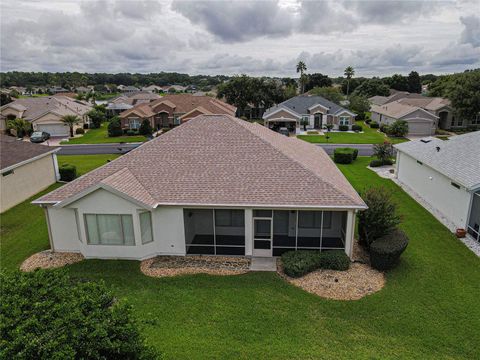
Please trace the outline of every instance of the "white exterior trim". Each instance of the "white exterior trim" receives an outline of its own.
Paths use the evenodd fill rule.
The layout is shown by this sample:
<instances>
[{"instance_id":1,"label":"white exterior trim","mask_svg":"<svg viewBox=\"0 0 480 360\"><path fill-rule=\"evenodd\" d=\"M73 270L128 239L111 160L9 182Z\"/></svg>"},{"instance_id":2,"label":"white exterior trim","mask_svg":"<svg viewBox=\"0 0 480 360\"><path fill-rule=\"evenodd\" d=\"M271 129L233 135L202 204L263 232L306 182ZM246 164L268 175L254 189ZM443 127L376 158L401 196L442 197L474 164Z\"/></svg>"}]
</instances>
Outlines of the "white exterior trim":
<instances>
[{"instance_id":1,"label":"white exterior trim","mask_svg":"<svg viewBox=\"0 0 480 360\"><path fill-rule=\"evenodd\" d=\"M44 157L48 155L54 154L55 158L54 158L56 163L56 157L55 153L59 151L60 149L61 148L57 148L50 151L23 161L10 166L2 169L1 168L0 173L3 173L12 170L16 168L27 164L35 161ZM58 163L57 166L58 168Z\"/></svg>"},{"instance_id":2,"label":"white exterior trim","mask_svg":"<svg viewBox=\"0 0 480 360\"><path fill-rule=\"evenodd\" d=\"M275 110L270 113L266 114L264 114L263 119L265 119L265 120L272 115L283 110L298 118L301 119L302 115L301 115L286 107L279 107L279 108Z\"/></svg>"}]
</instances>

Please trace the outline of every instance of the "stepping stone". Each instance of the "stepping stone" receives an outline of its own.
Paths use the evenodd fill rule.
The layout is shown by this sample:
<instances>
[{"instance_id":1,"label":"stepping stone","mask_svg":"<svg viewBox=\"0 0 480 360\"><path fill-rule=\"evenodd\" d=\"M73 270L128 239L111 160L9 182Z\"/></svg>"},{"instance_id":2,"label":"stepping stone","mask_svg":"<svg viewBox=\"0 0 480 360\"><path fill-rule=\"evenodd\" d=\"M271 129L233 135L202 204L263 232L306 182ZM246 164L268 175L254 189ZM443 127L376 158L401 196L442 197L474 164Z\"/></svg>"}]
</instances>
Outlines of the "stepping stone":
<instances>
[{"instance_id":1,"label":"stepping stone","mask_svg":"<svg viewBox=\"0 0 480 360\"><path fill-rule=\"evenodd\" d=\"M274 272L277 270L276 265L276 258L270 257L252 257L250 267L250 271L270 271Z\"/></svg>"}]
</instances>

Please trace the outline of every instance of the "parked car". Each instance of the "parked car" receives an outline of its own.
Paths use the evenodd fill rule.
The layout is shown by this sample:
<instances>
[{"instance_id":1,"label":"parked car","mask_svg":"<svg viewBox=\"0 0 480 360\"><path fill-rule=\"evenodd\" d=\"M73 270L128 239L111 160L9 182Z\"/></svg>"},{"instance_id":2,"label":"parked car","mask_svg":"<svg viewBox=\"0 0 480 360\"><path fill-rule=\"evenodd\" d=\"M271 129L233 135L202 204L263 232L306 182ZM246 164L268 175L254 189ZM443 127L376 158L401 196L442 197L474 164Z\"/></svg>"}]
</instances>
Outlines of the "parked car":
<instances>
[{"instance_id":1,"label":"parked car","mask_svg":"<svg viewBox=\"0 0 480 360\"><path fill-rule=\"evenodd\" d=\"M289 131L286 127L282 127L277 131L281 134L287 136L289 136Z\"/></svg>"},{"instance_id":2,"label":"parked car","mask_svg":"<svg viewBox=\"0 0 480 360\"><path fill-rule=\"evenodd\" d=\"M41 143L49 139L50 138L50 134L46 132L33 132L31 136L30 137L30 141L33 143Z\"/></svg>"}]
</instances>

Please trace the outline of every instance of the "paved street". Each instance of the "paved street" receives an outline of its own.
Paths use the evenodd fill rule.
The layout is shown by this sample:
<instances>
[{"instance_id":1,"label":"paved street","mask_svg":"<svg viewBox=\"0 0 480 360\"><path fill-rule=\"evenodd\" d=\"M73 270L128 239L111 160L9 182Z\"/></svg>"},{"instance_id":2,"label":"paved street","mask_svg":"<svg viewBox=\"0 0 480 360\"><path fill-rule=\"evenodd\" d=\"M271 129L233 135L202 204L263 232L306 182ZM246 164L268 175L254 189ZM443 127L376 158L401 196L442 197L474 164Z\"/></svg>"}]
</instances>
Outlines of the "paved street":
<instances>
[{"instance_id":1,"label":"paved street","mask_svg":"<svg viewBox=\"0 0 480 360\"><path fill-rule=\"evenodd\" d=\"M371 144L317 144L317 146L321 146L329 155L333 155L334 149L338 147L347 147L354 148L359 150L359 156L372 156L373 154L373 145Z\"/></svg>"},{"instance_id":2,"label":"paved street","mask_svg":"<svg viewBox=\"0 0 480 360\"><path fill-rule=\"evenodd\" d=\"M58 153L60 155L82 155L105 154L123 154L139 146L141 143L126 143L122 144L95 144L73 145L60 145L61 149Z\"/></svg>"}]
</instances>

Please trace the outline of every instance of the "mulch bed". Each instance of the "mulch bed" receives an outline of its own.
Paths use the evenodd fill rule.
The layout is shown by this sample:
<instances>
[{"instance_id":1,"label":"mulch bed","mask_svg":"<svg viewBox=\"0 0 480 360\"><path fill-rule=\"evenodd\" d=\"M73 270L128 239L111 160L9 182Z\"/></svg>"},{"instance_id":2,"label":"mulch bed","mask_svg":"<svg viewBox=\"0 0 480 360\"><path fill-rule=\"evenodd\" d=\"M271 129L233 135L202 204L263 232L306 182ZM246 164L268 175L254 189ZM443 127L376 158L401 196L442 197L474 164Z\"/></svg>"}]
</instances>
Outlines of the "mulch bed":
<instances>
[{"instance_id":1,"label":"mulch bed","mask_svg":"<svg viewBox=\"0 0 480 360\"><path fill-rule=\"evenodd\" d=\"M44 269L57 268L82 261L84 259L83 255L78 253L60 252L52 252L51 250L47 250L35 254L26 259L20 266L20 270L26 272L32 271L38 268Z\"/></svg>"},{"instance_id":2,"label":"mulch bed","mask_svg":"<svg viewBox=\"0 0 480 360\"><path fill-rule=\"evenodd\" d=\"M338 300L357 300L381 290L385 284L385 274L369 266L368 253L356 243L354 244L353 257L354 261L348 271L340 271L320 269L299 278L292 278L284 274L280 258L278 259L277 266L277 271L281 277L292 284L301 288L306 291L324 298Z\"/></svg>"},{"instance_id":3,"label":"mulch bed","mask_svg":"<svg viewBox=\"0 0 480 360\"><path fill-rule=\"evenodd\" d=\"M140 269L145 275L153 277L165 277L192 274L197 274L201 273L213 275L236 275L248 273L250 265L250 259L238 257L208 256L158 256L153 258L148 259L141 262Z\"/></svg>"}]
</instances>

